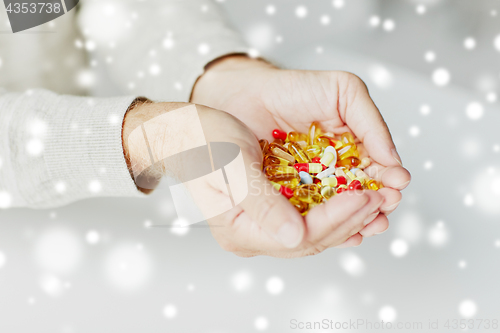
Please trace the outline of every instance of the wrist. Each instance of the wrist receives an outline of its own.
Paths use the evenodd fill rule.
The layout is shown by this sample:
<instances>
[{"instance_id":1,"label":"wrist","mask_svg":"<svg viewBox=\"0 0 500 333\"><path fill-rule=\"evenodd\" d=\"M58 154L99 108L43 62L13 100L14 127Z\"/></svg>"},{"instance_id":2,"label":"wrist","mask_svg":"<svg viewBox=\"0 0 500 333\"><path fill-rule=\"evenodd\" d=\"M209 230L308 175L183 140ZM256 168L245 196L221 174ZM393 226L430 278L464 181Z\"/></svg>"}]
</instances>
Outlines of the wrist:
<instances>
[{"instance_id":1,"label":"wrist","mask_svg":"<svg viewBox=\"0 0 500 333\"><path fill-rule=\"evenodd\" d=\"M265 71L277 69L275 66L261 59L257 59L242 55L230 55L214 60L205 67L205 71L197 80L193 88L190 101L193 103L201 104L216 108L224 109L224 103L243 90L244 88L247 95L250 91L249 90L252 86L252 78L256 75Z\"/></svg>"}]
</instances>

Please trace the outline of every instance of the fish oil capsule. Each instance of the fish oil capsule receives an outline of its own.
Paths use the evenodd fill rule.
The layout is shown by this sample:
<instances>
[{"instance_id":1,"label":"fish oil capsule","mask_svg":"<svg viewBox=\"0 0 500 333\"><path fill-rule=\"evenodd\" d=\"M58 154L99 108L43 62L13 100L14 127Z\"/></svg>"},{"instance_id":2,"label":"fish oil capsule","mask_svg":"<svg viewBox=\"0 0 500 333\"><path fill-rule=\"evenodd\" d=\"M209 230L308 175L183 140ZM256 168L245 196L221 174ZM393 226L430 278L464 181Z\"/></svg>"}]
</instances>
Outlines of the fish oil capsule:
<instances>
[{"instance_id":1,"label":"fish oil capsule","mask_svg":"<svg viewBox=\"0 0 500 333\"><path fill-rule=\"evenodd\" d=\"M337 179L336 177L324 177L321 182L322 186L338 187L337 186L338 184Z\"/></svg>"},{"instance_id":2,"label":"fish oil capsule","mask_svg":"<svg viewBox=\"0 0 500 333\"><path fill-rule=\"evenodd\" d=\"M260 143L261 151L264 153L262 154L266 154L266 153L268 149L269 143L266 139L263 139L259 140L259 145Z\"/></svg>"},{"instance_id":3,"label":"fish oil capsule","mask_svg":"<svg viewBox=\"0 0 500 333\"><path fill-rule=\"evenodd\" d=\"M300 141L296 142L303 150L308 146L308 143L305 141Z\"/></svg>"},{"instance_id":4,"label":"fish oil capsule","mask_svg":"<svg viewBox=\"0 0 500 333\"><path fill-rule=\"evenodd\" d=\"M381 184L376 181L377 180L371 179L365 183L366 188L372 190L378 191L381 187L382 188Z\"/></svg>"},{"instance_id":5,"label":"fish oil capsule","mask_svg":"<svg viewBox=\"0 0 500 333\"><path fill-rule=\"evenodd\" d=\"M348 189L347 185L339 185L336 192L338 193L336 194L339 194L347 190Z\"/></svg>"},{"instance_id":6,"label":"fish oil capsule","mask_svg":"<svg viewBox=\"0 0 500 333\"><path fill-rule=\"evenodd\" d=\"M277 144L281 146L284 146L285 145L285 141L284 141L280 139L276 139L271 143Z\"/></svg>"},{"instance_id":7,"label":"fish oil capsule","mask_svg":"<svg viewBox=\"0 0 500 333\"><path fill-rule=\"evenodd\" d=\"M268 150L270 151L272 155L282 158L289 161L293 163L295 163L295 158L287 152L287 151L283 146L272 143L268 145L270 146L269 147Z\"/></svg>"},{"instance_id":8,"label":"fish oil capsule","mask_svg":"<svg viewBox=\"0 0 500 333\"><path fill-rule=\"evenodd\" d=\"M296 142L303 141L307 143L308 139L306 134L294 131L292 131L288 133L287 140L289 141Z\"/></svg>"},{"instance_id":9,"label":"fish oil capsule","mask_svg":"<svg viewBox=\"0 0 500 333\"><path fill-rule=\"evenodd\" d=\"M297 171L294 167L290 166L282 165L269 165L264 169L264 173L268 176L272 176L282 174L295 174L298 172Z\"/></svg>"},{"instance_id":10,"label":"fish oil capsule","mask_svg":"<svg viewBox=\"0 0 500 333\"><path fill-rule=\"evenodd\" d=\"M358 166L358 168L363 169L367 168L371 163L371 159L369 157L365 157L361 159L361 163Z\"/></svg>"},{"instance_id":11,"label":"fish oil capsule","mask_svg":"<svg viewBox=\"0 0 500 333\"><path fill-rule=\"evenodd\" d=\"M334 162L336 155L335 155L331 152L325 152L323 156L320 161L320 163L326 166L331 166L332 162ZM335 166L335 163L334 164Z\"/></svg>"},{"instance_id":12,"label":"fish oil capsule","mask_svg":"<svg viewBox=\"0 0 500 333\"><path fill-rule=\"evenodd\" d=\"M354 144L355 142L355 140L352 134L348 132L346 132L341 135L341 140L344 145L349 144Z\"/></svg>"},{"instance_id":13,"label":"fish oil capsule","mask_svg":"<svg viewBox=\"0 0 500 333\"><path fill-rule=\"evenodd\" d=\"M300 146L295 142L290 142L288 148L289 153L293 156L298 163L309 163L311 162L308 156L307 155Z\"/></svg>"},{"instance_id":14,"label":"fish oil capsule","mask_svg":"<svg viewBox=\"0 0 500 333\"><path fill-rule=\"evenodd\" d=\"M308 136L308 143L312 145L313 143L314 145L314 140L317 136L321 136L322 135L322 131L318 122L312 122L309 129Z\"/></svg>"},{"instance_id":15,"label":"fish oil capsule","mask_svg":"<svg viewBox=\"0 0 500 333\"><path fill-rule=\"evenodd\" d=\"M323 186L321 189L321 194L324 198L328 200L336 194L336 190L333 187L329 186Z\"/></svg>"},{"instance_id":16,"label":"fish oil capsule","mask_svg":"<svg viewBox=\"0 0 500 333\"><path fill-rule=\"evenodd\" d=\"M298 189L303 189L314 192L320 192L320 187L316 184L306 184L298 186Z\"/></svg>"},{"instance_id":17,"label":"fish oil capsule","mask_svg":"<svg viewBox=\"0 0 500 333\"><path fill-rule=\"evenodd\" d=\"M309 204L314 203L321 203L323 199L320 193L313 191L312 191L305 189L298 188L294 190L294 197L300 200L301 201L309 203Z\"/></svg>"},{"instance_id":18,"label":"fish oil capsule","mask_svg":"<svg viewBox=\"0 0 500 333\"><path fill-rule=\"evenodd\" d=\"M324 170L324 166L318 163L296 163L295 162L294 167L298 172L303 171L312 174L316 174Z\"/></svg>"},{"instance_id":19,"label":"fish oil capsule","mask_svg":"<svg viewBox=\"0 0 500 333\"><path fill-rule=\"evenodd\" d=\"M304 148L304 151L306 154L311 160L316 157L321 153L322 149L317 145L309 145Z\"/></svg>"},{"instance_id":20,"label":"fish oil capsule","mask_svg":"<svg viewBox=\"0 0 500 333\"><path fill-rule=\"evenodd\" d=\"M313 181L311 176L308 172L302 171L299 172L300 179L302 184L313 184Z\"/></svg>"},{"instance_id":21,"label":"fish oil capsule","mask_svg":"<svg viewBox=\"0 0 500 333\"><path fill-rule=\"evenodd\" d=\"M350 144L345 146L344 146L339 150L338 151L338 161L351 157L355 157L359 158L359 154L357 148L354 144Z\"/></svg>"},{"instance_id":22,"label":"fish oil capsule","mask_svg":"<svg viewBox=\"0 0 500 333\"><path fill-rule=\"evenodd\" d=\"M300 177L298 173L290 173L286 174L278 174L271 176L267 177L269 181L274 182L287 187L293 188L297 187L300 182Z\"/></svg>"},{"instance_id":23,"label":"fish oil capsule","mask_svg":"<svg viewBox=\"0 0 500 333\"><path fill-rule=\"evenodd\" d=\"M339 167L344 167L348 168L357 167L360 163L360 162L359 158L353 156L346 158L336 162Z\"/></svg>"},{"instance_id":24,"label":"fish oil capsule","mask_svg":"<svg viewBox=\"0 0 500 333\"><path fill-rule=\"evenodd\" d=\"M323 136L319 136L314 139L314 145L317 145L323 148L325 148L331 145L330 139L327 137Z\"/></svg>"},{"instance_id":25,"label":"fish oil capsule","mask_svg":"<svg viewBox=\"0 0 500 333\"><path fill-rule=\"evenodd\" d=\"M273 155L265 155L264 157L263 164L264 168L270 165L279 165L292 166L293 164L287 160L281 158Z\"/></svg>"},{"instance_id":26,"label":"fish oil capsule","mask_svg":"<svg viewBox=\"0 0 500 333\"><path fill-rule=\"evenodd\" d=\"M272 134L275 139L282 139L280 140L285 141L287 137L287 133L279 129L274 129L276 130L273 130Z\"/></svg>"},{"instance_id":27,"label":"fish oil capsule","mask_svg":"<svg viewBox=\"0 0 500 333\"><path fill-rule=\"evenodd\" d=\"M293 198L293 190L287 187L274 182L271 182L271 183L275 189L276 189L283 195L288 199L290 199L292 196Z\"/></svg>"},{"instance_id":28,"label":"fish oil capsule","mask_svg":"<svg viewBox=\"0 0 500 333\"><path fill-rule=\"evenodd\" d=\"M307 213L309 206L309 204L298 199L294 197L290 197L289 201L299 212L299 213L303 214Z\"/></svg>"}]
</instances>

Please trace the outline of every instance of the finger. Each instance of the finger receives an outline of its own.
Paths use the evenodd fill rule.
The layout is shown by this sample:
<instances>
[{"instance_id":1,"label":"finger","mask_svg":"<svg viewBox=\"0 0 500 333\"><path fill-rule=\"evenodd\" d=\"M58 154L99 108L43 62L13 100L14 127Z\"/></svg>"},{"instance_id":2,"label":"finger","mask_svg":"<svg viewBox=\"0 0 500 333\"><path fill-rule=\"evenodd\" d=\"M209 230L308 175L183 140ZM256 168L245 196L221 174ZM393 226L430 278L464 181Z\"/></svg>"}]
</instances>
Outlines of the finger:
<instances>
[{"instance_id":1,"label":"finger","mask_svg":"<svg viewBox=\"0 0 500 333\"><path fill-rule=\"evenodd\" d=\"M275 238L283 245L288 248L293 248L297 246L301 243L304 236L304 219L293 206L289 203L287 199L276 190L272 186L261 172L258 177L250 179L250 190L248 195L240 205L252 220L256 222L261 228Z\"/></svg>"},{"instance_id":2,"label":"finger","mask_svg":"<svg viewBox=\"0 0 500 333\"><path fill-rule=\"evenodd\" d=\"M371 237L371 236L385 232L388 228L389 226L389 222L387 217L383 214L378 214L374 220L362 229L359 233L364 237Z\"/></svg>"},{"instance_id":3,"label":"finger","mask_svg":"<svg viewBox=\"0 0 500 333\"><path fill-rule=\"evenodd\" d=\"M377 163L373 163L367 168L363 170L367 175L376 180L381 182L386 187L401 190L407 187L411 180L411 174L405 168L401 167L385 167Z\"/></svg>"},{"instance_id":4,"label":"finger","mask_svg":"<svg viewBox=\"0 0 500 333\"><path fill-rule=\"evenodd\" d=\"M306 241L311 244L315 244L317 243L332 233L338 237L338 241L344 241L348 238L338 234L336 232L340 224L347 220L353 215L367 205L370 199L369 195L364 192L358 191L346 191L338 195L334 196L325 203L314 208L307 214L306 218L307 232Z\"/></svg>"},{"instance_id":5,"label":"finger","mask_svg":"<svg viewBox=\"0 0 500 333\"><path fill-rule=\"evenodd\" d=\"M351 74L347 74L341 83L341 90L343 86L345 91L339 95L346 98L339 98L339 112L345 122L354 133L364 144L370 156L376 161L387 166L402 166L401 160L394 144L388 128L382 116L370 96L367 88L363 81L356 76Z\"/></svg>"},{"instance_id":6,"label":"finger","mask_svg":"<svg viewBox=\"0 0 500 333\"><path fill-rule=\"evenodd\" d=\"M337 248L344 248L355 247L360 246L363 240L363 236L360 234L358 233L352 236L343 243L340 245L334 247Z\"/></svg>"},{"instance_id":7,"label":"finger","mask_svg":"<svg viewBox=\"0 0 500 333\"><path fill-rule=\"evenodd\" d=\"M402 199L402 196L401 191L386 187L379 190L378 189L378 193L382 195L385 199L383 203L380 208L380 212L386 215L386 216L393 212L397 207Z\"/></svg>"},{"instance_id":8,"label":"finger","mask_svg":"<svg viewBox=\"0 0 500 333\"><path fill-rule=\"evenodd\" d=\"M372 222L375 217L379 214L379 208L382 204L384 200L384 197L376 191L364 191L364 194L368 196L369 200L367 204L339 224L336 229L320 241L321 247L328 248L340 244L363 229L368 223Z\"/></svg>"}]
</instances>

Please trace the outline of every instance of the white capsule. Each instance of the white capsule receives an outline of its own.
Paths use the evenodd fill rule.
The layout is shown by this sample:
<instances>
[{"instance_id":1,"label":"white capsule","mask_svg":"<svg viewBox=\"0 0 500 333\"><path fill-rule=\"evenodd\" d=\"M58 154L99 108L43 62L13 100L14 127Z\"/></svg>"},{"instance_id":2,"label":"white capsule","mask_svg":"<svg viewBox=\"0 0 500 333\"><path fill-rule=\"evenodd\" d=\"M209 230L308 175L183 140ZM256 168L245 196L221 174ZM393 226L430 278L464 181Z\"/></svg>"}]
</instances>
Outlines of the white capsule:
<instances>
[{"instance_id":1,"label":"white capsule","mask_svg":"<svg viewBox=\"0 0 500 333\"><path fill-rule=\"evenodd\" d=\"M322 179L331 175L335 174L335 167L329 167L316 175L316 178L321 179Z\"/></svg>"}]
</instances>

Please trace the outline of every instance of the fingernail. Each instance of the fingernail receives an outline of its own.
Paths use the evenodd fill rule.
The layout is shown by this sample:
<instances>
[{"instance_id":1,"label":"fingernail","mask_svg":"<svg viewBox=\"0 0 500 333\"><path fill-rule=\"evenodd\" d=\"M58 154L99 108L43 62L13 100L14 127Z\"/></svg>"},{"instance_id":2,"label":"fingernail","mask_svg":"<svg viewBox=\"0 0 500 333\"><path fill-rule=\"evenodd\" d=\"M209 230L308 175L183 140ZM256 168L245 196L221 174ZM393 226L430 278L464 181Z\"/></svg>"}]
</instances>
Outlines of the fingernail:
<instances>
[{"instance_id":1,"label":"fingernail","mask_svg":"<svg viewBox=\"0 0 500 333\"><path fill-rule=\"evenodd\" d=\"M373 213L366 218L363 223L364 227L365 226L370 223L378 216L379 212L378 211L374 213Z\"/></svg>"},{"instance_id":2,"label":"fingernail","mask_svg":"<svg viewBox=\"0 0 500 333\"><path fill-rule=\"evenodd\" d=\"M411 181L406 181L408 182L405 182L396 187L396 188L400 189L404 189L410 182Z\"/></svg>"},{"instance_id":3,"label":"fingernail","mask_svg":"<svg viewBox=\"0 0 500 333\"><path fill-rule=\"evenodd\" d=\"M375 235L379 235L385 233L388 229L388 228L383 231L378 233L375 233Z\"/></svg>"},{"instance_id":4,"label":"fingernail","mask_svg":"<svg viewBox=\"0 0 500 333\"><path fill-rule=\"evenodd\" d=\"M396 203L391 205L384 208L384 210L389 211L394 209L398 206L401 201L399 201Z\"/></svg>"},{"instance_id":5,"label":"fingernail","mask_svg":"<svg viewBox=\"0 0 500 333\"><path fill-rule=\"evenodd\" d=\"M285 247L290 248L294 248L299 245L302 240L302 235L300 226L297 223L289 222L280 227L276 237Z\"/></svg>"},{"instance_id":6,"label":"fingernail","mask_svg":"<svg viewBox=\"0 0 500 333\"><path fill-rule=\"evenodd\" d=\"M392 151L391 152L394 159L402 166L402 162L400 157L395 148L394 148L390 150Z\"/></svg>"}]
</instances>

